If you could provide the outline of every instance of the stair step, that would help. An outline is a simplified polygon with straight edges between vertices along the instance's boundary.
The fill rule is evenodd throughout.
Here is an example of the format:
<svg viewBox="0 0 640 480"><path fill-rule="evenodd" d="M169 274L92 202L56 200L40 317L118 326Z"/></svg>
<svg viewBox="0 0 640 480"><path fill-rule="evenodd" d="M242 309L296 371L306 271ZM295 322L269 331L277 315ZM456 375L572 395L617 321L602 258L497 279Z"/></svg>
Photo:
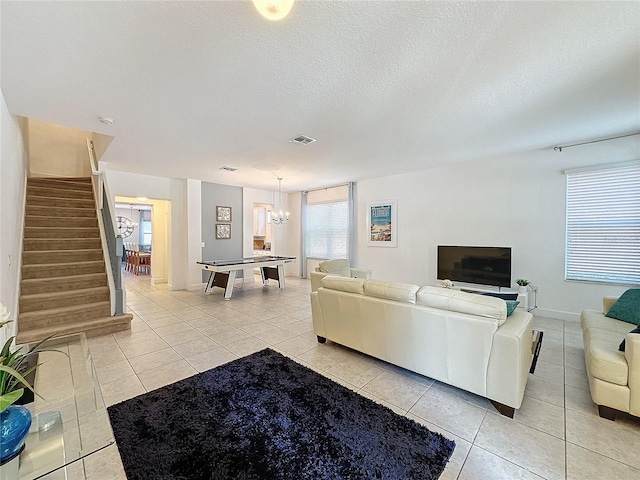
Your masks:
<svg viewBox="0 0 640 480"><path fill-rule="evenodd" d="M22 313L42 311L60 307L65 307L105 301L110 301L109 288L105 286L98 287L86 288L75 290L71 290L64 292L51 292L26 295L21 294L19 300L20 312Z"/></svg>
<svg viewBox="0 0 640 480"><path fill-rule="evenodd" d="M107 277L106 273L90 273L90 274L59 276L53 276L44 278L22 279L20 290L21 295L28 295L52 292L62 292L87 288L107 286Z"/></svg>
<svg viewBox="0 0 640 480"><path fill-rule="evenodd" d="M66 188L43 186L27 185L27 196L40 197L49 197L63 199L63 198L70 199L93 200L94 197L92 188L85 188L83 187L79 189L71 185Z"/></svg>
<svg viewBox="0 0 640 480"><path fill-rule="evenodd" d="M72 263L54 263L46 264L22 265L22 280L43 279L54 278L64 276L72 276L99 273L105 273L105 268L104 260L88 261Z"/></svg>
<svg viewBox="0 0 640 480"><path fill-rule="evenodd" d="M57 239L64 238L100 238L100 230L96 227L80 227L76 228L60 227L56 226L56 228L44 227L33 227L29 226L25 228L25 239L46 238L53 238Z"/></svg>
<svg viewBox="0 0 640 480"><path fill-rule="evenodd" d="M102 317L109 317L111 312L111 306L110 301L100 301L102 302L87 303L83 304L22 313L18 315L18 327L20 331L25 331L49 327L62 327L68 324L101 318Z"/></svg>
<svg viewBox="0 0 640 480"><path fill-rule="evenodd" d="M60 336L83 332L88 337L93 337L130 329L130 323L132 319L132 314L124 314L117 316L107 316L88 320L78 321L69 324L48 326L34 329L26 329L20 324L18 333L16 339L16 344L26 344L36 342L52 335Z"/></svg>
<svg viewBox="0 0 640 480"><path fill-rule="evenodd" d="M60 224L64 225L64 221L70 217L91 217L95 218L97 215L95 207L87 208L75 208L51 206L31 205L26 205L26 216L36 216L59 217Z"/></svg>
<svg viewBox="0 0 640 480"><path fill-rule="evenodd" d="M64 188L68 188L73 185L83 187L93 184L91 175L84 177L30 177L28 180L28 185L58 185Z"/></svg>
<svg viewBox="0 0 640 480"><path fill-rule="evenodd" d="M33 251L23 251L23 265L45 264L58 263L70 263L90 261L104 260L102 249L86 249L82 250L66 251L55 250Z"/></svg>
<svg viewBox="0 0 640 480"><path fill-rule="evenodd" d="M25 218L25 227L51 227L74 228L97 228L98 224L97 217L71 217L62 219L58 217L53 217L44 215L27 215Z"/></svg>
<svg viewBox="0 0 640 480"><path fill-rule="evenodd" d="M84 250L88 250L101 249L102 244L100 238L78 238L62 239L40 238L25 238L23 243L24 247L23 252L45 251Z"/></svg>
<svg viewBox="0 0 640 480"><path fill-rule="evenodd" d="M95 209L95 204L93 198L86 199L74 198L63 198L48 196L34 196L28 194L26 200L28 206L45 206L61 208L88 208Z"/></svg>

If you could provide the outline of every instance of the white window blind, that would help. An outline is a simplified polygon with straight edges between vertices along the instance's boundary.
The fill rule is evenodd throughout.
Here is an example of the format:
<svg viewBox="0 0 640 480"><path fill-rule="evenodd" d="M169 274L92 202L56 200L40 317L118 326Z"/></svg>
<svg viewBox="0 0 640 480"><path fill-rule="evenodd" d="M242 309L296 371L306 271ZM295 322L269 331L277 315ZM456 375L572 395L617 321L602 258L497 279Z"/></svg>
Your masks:
<svg viewBox="0 0 640 480"><path fill-rule="evenodd" d="M307 210L305 236L307 258L322 259L348 258L349 232L348 188L343 186L309 192L307 200Z"/></svg>
<svg viewBox="0 0 640 480"><path fill-rule="evenodd" d="M567 172L566 235L566 264L565 279L576 280L624 284L640 284L640 163L599 170Z"/></svg>
<svg viewBox="0 0 640 480"><path fill-rule="evenodd" d="M143 220L141 225L142 229L141 228L143 238L141 243L146 245L150 245L151 243L151 235L152 237L151 228L151 221L149 220Z"/></svg>

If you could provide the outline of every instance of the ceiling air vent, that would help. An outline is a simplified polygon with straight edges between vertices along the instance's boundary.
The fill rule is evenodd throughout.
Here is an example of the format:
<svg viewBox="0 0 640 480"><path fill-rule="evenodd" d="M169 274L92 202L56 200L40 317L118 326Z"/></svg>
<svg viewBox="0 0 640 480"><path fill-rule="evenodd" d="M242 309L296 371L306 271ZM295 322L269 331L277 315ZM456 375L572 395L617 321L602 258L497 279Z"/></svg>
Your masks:
<svg viewBox="0 0 640 480"><path fill-rule="evenodd" d="M220 167L220 171L221 170L232 172L239 170L236 168L231 167L227 166L222 166L224 167Z"/></svg>
<svg viewBox="0 0 640 480"><path fill-rule="evenodd" d="M307 145L316 141L315 139L302 135L299 136L291 139L290 138L289 142L296 143L304 145Z"/></svg>

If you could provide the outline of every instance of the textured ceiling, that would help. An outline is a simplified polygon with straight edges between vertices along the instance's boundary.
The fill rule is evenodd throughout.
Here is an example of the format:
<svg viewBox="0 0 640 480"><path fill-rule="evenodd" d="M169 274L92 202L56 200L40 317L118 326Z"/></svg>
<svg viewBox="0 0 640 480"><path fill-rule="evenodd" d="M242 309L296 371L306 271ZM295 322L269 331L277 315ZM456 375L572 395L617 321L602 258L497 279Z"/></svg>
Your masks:
<svg viewBox="0 0 640 480"><path fill-rule="evenodd" d="M1 0L1 36L2 88L10 113L116 137L103 157L110 169L272 189L283 176L283 190L310 188L416 170L450 162L521 153L640 130L640 2L498 2L380 1L376 2L296 1L290 16L278 24L260 18L250 2L16 2ZM302 133L318 140L306 147L287 142ZM115 118L112 127L97 122L99 114ZM225 165L240 169L232 173L218 170Z"/></svg>

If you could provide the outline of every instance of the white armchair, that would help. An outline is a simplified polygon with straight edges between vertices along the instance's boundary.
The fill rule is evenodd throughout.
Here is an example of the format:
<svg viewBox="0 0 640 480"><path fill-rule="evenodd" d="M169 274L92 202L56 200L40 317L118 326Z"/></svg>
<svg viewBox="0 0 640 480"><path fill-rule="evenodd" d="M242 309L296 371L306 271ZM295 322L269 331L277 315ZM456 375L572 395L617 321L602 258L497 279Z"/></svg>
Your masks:
<svg viewBox="0 0 640 480"><path fill-rule="evenodd" d="M321 281L325 276L330 275L355 278L371 279L372 274L371 270L355 268L350 268L348 260L344 259L335 259L321 262L314 272L310 272L311 286L311 290L315 291L322 286Z"/></svg>

